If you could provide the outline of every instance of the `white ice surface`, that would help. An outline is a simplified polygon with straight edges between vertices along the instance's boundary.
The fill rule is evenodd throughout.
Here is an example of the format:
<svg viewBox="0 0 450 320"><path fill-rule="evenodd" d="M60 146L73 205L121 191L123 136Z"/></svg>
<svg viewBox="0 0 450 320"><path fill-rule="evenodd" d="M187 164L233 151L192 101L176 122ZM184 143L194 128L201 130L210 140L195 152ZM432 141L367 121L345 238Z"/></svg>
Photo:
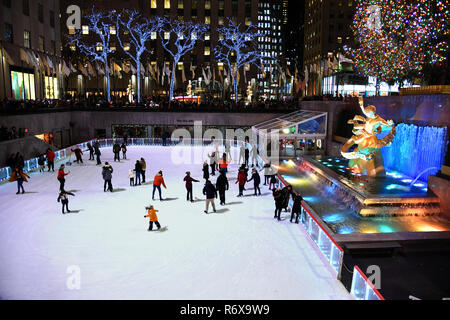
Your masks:
<svg viewBox="0 0 450 320"><path fill-rule="evenodd" d="M69 208L80 212L61 215L61 205L57 201L59 184L54 173L32 173L30 182L24 184L26 195L16 195L16 183L0 184L0 299L254 299L349 299L350 295L332 273L300 225L289 223L288 219L280 222L273 220L273 200L266 187L262 186L263 197L237 198L237 187L234 183L237 167L233 165L228 175L231 187L227 194L228 205L222 208L217 204L220 213L203 214L205 201L193 203L185 202L184 172L190 169L193 177L202 180L201 164L175 165L171 159L172 152L181 152L167 147L129 147L128 160L114 163L111 148L103 149L102 161L109 161L114 169L112 182L115 189L121 189L114 193L104 193L101 169L83 155L85 164L65 167L72 172L67 176L66 190L76 190L76 197L70 197ZM155 173L162 168L168 189L163 189L163 197L177 200L151 202L152 184L129 188L128 171L141 156L147 160L147 178L150 183ZM155 204L161 225L169 228L164 232L147 232L148 219L144 219L144 205ZM80 290L69 290L66 283L71 275L66 269L71 265L80 266ZM194 183L194 198L204 199L201 193L203 183ZM183 147L186 152L193 151L197 157L203 150ZM247 187L246 195L253 194L251 183Z"/></svg>

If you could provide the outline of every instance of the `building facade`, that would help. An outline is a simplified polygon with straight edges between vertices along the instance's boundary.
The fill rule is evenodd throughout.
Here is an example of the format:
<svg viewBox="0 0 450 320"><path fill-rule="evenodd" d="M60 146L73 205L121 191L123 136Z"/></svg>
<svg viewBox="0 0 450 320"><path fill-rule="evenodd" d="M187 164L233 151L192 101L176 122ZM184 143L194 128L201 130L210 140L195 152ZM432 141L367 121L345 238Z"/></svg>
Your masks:
<svg viewBox="0 0 450 320"><path fill-rule="evenodd" d="M109 10L136 9L146 17L163 16L174 19L204 23L210 26L209 30L205 36L205 41L199 41L191 52L182 57L176 71L176 79L175 94L183 95L187 94L187 85L191 82L193 93L200 94L207 91L216 97L224 96L225 90L223 84L225 76L223 64L216 62L213 55L213 49L221 35L216 31L219 26L226 24L227 19L232 19L243 26L256 25L258 12L258 0L130 0L126 1L118 0L96 0L94 10L111 11ZM149 50L145 53L141 62L146 70L142 80L142 95L147 96L167 95L168 87L168 81L162 82L160 77L154 77L147 71L147 67L151 66L161 72L166 66L171 70L172 58L164 49L156 33L148 43ZM87 77L78 71L68 77L67 88L70 93L85 95L96 94L96 87L103 86L104 80L94 76ZM62 16L61 20L64 55L69 59L75 58L73 64L77 64L76 48L69 45L69 41L66 36L69 32L65 26L65 22L68 17L64 10L68 6L74 4L80 6L83 17L92 10L93 1L75 0L62 0ZM120 73L111 77L111 88L113 95L120 96L127 94L129 87L136 88L135 79L132 68L130 72L126 66ZM251 67L245 75L240 77L239 86L243 96L249 82L253 80L255 84L259 68ZM110 56L117 65L128 64L130 59L122 52L116 40L112 40L111 46L116 52ZM211 86L206 89L204 79L204 73L211 76ZM88 33L86 21L82 19L82 28Z"/></svg>
<svg viewBox="0 0 450 320"><path fill-rule="evenodd" d="M324 75L328 75L339 69L338 56L342 54L344 45L349 45L353 44L353 38L351 28L356 7L355 0L332 0L328 1L318 0L305 0L304 61L304 68L303 73L306 75L307 85L306 95L319 95L322 91L322 79Z"/></svg>
<svg viewBox="0 0 450 320"><path fill-rule="evenodd" d="M1 36L0 51L0 99L4 98L19 100L25 99L30 100L47 98L51 99L60 97L63 90L63 86L60 68L61 56L60 9L58 0L41 0L35 1L25 0L21 1L13 0L3 0L0 5L0 32Z"/></svg>

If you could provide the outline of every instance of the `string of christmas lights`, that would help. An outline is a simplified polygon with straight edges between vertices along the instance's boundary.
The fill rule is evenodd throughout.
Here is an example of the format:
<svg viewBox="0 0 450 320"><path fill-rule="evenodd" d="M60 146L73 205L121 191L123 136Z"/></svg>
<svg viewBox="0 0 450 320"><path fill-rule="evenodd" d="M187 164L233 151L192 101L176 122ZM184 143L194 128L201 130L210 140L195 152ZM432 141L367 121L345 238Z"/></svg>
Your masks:
<svg viewBox="0 0 450 320"><path fill-rule="evenodd" d="M358 46L354 48L346 48L347 52L352 56L355 68L364 75L377 77L378 82L383 81L390 83L404 81L413 71L420 75L426 64L443 65L448 51L448 43L444 40L448 35L448 19L449 15L448 4L442 1L430 0L359 0L357 6L352 28Z"/></svg>

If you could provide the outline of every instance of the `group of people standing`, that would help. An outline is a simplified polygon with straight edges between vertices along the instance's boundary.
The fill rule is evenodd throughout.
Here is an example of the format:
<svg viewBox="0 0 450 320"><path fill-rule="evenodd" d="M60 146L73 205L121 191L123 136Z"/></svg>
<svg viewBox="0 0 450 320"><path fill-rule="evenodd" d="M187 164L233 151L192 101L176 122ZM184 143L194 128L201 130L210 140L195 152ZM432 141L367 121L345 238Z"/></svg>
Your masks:
<svg viewBox="0 0 450 320"><path fill-rule="evenodd" d="M301 195L293 190L292 185L288 185L283 188L277 188L273 190L273 196L275 203L275 211L274 216L279 222L281 219L281 213L284 208L287 211L289 205L289 201L292 196L293 204L291 210L291 215L290 222L292 223L295 216L295 223L299 224L299 217L301 213L301 203L303 199Z"/></svg>

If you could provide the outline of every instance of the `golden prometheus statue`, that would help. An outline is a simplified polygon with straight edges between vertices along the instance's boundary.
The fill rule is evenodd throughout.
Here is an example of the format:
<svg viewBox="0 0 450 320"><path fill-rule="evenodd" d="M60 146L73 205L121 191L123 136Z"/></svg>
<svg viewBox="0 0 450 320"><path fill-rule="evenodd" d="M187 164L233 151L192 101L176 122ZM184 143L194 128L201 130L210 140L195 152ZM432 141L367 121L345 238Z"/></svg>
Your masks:
<svg viewBox="0 0 450 320"><path fill-rule="evenodd" d="M380 149L383 147L391 144L395 136L396 132L395 126L392 120L386 121L376 113L376 107L372 105L365 107L363 103L363 97L359 97L359 104L362 111L366 118L357 114L353 119L347 122L354 126L352 131L354 135L344 144L341 150L342 156L350 160L349 166L353 172L371 177L384 176L385 174L384 164ZM390 131L386 136L380 139L376 136L382 132L390 129ZM349 151L354 146L356 146L353 151Z"/></svg>

